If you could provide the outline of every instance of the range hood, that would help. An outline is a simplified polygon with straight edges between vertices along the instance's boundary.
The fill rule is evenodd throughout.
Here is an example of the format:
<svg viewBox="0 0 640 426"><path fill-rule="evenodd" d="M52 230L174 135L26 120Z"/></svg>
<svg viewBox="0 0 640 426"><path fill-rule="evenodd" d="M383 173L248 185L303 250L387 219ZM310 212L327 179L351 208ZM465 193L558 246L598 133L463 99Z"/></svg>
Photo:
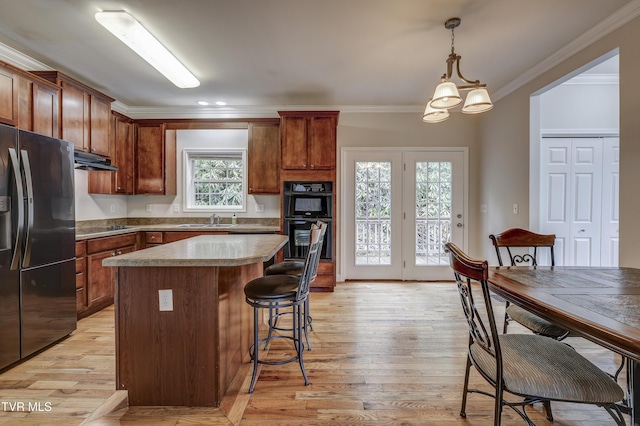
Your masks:
<svg viewBox="0 0 640 426"><path fill-rule="evenodd" d="M74 155L75 169L91 171L116 171L119 169L111 164L110 160L96 155L80 151L74 151Z"/></svg>

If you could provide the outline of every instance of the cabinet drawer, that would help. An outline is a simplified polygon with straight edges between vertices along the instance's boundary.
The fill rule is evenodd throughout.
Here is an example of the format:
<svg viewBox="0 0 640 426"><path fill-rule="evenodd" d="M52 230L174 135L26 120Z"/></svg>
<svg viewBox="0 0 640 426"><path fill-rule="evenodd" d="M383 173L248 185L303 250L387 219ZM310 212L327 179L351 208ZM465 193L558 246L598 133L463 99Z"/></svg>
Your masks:
<svg viewBox="0 0 640 426"><path fill-rule="evenodd" d="M318 266L318 273L321 274L332 274L334 271L334 263L332 262L323 262L321 261Z"/></svg>
<svg viewBox="0 0 640 426"><path fill-rule="evenodd" d="M86 258L84 257L79 257L81 258L76 258L75 266L76 274L84 273L86 269Z"/></svg>
<svg viewBox="0 0 640 426"><path fill-rule="evenodd" d="M76 290L76 308L77 312L83 311L87 307L86 298L86 293L85 288L80 288Z"/></svg>
<svg viewBox="0 0 640 426"><path fill-rule="evenodd" d="M75 256L77 257L81 257L85 256L86 252L86 241L80 241L75 243Z"/></svg>
<svg viewBox="0 0 640 426"><path fill-rule="evenodd" d="M136 233L120 235L117 236L92 239L87 241L87 253L90 254L115 249L115 248L128 246L136 244Z"/></svg>
<svg viewBox="0 0 640 426"><path fill-rule="evenodd" d="M76 289L78 289L85 288L86 284L86 275L83 273L77 273L76 276Z"/></svg>
<svg viewBox="0 0 640 426"><path fill-rule="evenodd" d="M147 246L150 244L159 244L163 243L163 233L161 232L146 232L146 240Z"/></svg>

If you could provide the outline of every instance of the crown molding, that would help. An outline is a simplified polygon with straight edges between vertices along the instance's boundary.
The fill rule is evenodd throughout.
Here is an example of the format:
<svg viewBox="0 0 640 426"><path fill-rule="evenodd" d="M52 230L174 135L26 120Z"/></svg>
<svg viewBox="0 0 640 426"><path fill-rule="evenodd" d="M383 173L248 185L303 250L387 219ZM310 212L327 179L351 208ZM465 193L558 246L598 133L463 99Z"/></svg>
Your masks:
<svg viewBox="0 0 640 426"><path fill-rule="evenodd" d="M54 69L0 42L0 60L11 65L23 70L34 71L53 71Z"/></svg>
<svg viewBox="0 0 640 426"><path fill-rule="evenodd" d="M348 105L279 105L257 106L233 106L215 107L211 106L203 107L190 106L184 107L130 107L119 102L114 102L111 108L133 119L162 119L166 118L179 119L225 119L250 117L255 118L279 118L278 111L286 110L305 111L337 110L342 113L421 113L424 107L420 105L394 106Z"/></svg>
<svg viewBox="0 0 640 426"><path fill-rule="evenodd" d="M530 69L511 82L500 88L492 94L492 98L495 102L513 92L580 51L634 19L640 15L640 0L635 0L630 2L593 27L585 33L546 59Z"/></svg>

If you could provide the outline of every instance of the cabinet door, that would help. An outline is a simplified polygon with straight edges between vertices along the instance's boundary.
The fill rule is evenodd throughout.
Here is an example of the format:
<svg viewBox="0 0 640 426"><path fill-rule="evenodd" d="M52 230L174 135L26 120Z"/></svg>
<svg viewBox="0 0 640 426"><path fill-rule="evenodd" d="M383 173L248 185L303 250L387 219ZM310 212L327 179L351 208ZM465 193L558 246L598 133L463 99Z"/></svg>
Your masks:
<svg viewBox="0 0 640 426"><path fill-rule="evenodd" d="M107 258L115 255L115 251L111 250L94 254L87 256L87 298L88 306L104 303L113 300L114 290L114 279L113 268L102 266L102 261Z"/></svg>
<svg viewBox="0 0 640 426"><path fill-rule="evenodd" d="M114 161L119 170L115 174L115 193L122 194L133 194L133 124L126 120L116 117L113 129L115 133L115 149L116 153Z"/></svg>
<svg viewBox="0 0 640 426"><path fill-rule="evenodd" d="M89 95L90 109L90 145L91 153L107 157L112 157L109 134L109 128L111 112L110 102L107 101L97 96Z"/></svg>
<svg viewBox="0 0 640 426"><path fill-rule="evenodd" d="M58 112L59 108L58 91L36 83L34 83L32 88L33 92L33 105L32 114L33 132L52 137L58 138Z"/></svg>
<svg viewBox="0 0 640 426"><path fill-rule="evenodd" d="M0 123L15 125L17 124L18 96L18 77L10 70L0 66Z"/></svg>
<svg viewBox="0 0 640 426"><path fill-rule="evenodd" d="M249 127L248 170L248 194L278 194L280 191L279 174L280 164L280 154L279 125L270 123L252 123Z"/></svg>
<svg viewBox="0 0 640 426"><path fill-rule="evenodd" d="M136 166L134 189L136 194L158 194L163 195L165 191L164 183L165 161L164 125L158 125L138 124L137 131L135 148Z"/></svg>
<svg viewBox="0 0 640 426"><path fill-rule="evenodd" d="M282 118L281 125L282 136L281 134L281 164L283 169L307 169L307 134L306 117L302 116L287 116Z"/></svg>
<svg viewBox="0 0 640 426"><path fill-rule="evenodd" d="M310 117L308 124L308 160L310 169L334 169L336 161L336 117Z"/></svg>
<svg viewBox="0 0 640 426"><path fill-rule="evenodd" d="M75 150L84 151L88 151L88 126L85 126L85 117L88 112L85 107L85 94L83 90L65 81L61 81L62 93L62 117L60 118L62 123L62 139L74 143Z"/></svg>

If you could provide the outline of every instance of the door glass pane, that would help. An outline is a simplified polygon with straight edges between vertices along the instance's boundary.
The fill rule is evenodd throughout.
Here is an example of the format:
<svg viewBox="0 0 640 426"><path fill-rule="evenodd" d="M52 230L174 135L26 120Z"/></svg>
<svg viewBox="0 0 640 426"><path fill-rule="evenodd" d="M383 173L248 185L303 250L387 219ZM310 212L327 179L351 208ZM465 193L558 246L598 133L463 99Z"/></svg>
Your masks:
<svg viewBox="0 0 640 426"><path fill-rule="evenodd" d="M391 265L391 257L391 162L356 162L355 169L355 216L356 230L355 261L356 265Z"/></svg>
<svg viewBox="0 0 640 426"><path fill-rule="evenodd" d="M448 255L444 252L444 244L451 240L452 222L452 162L416 162L416 241L416 248L415 265L444 265L449 263Z"/></svg>

